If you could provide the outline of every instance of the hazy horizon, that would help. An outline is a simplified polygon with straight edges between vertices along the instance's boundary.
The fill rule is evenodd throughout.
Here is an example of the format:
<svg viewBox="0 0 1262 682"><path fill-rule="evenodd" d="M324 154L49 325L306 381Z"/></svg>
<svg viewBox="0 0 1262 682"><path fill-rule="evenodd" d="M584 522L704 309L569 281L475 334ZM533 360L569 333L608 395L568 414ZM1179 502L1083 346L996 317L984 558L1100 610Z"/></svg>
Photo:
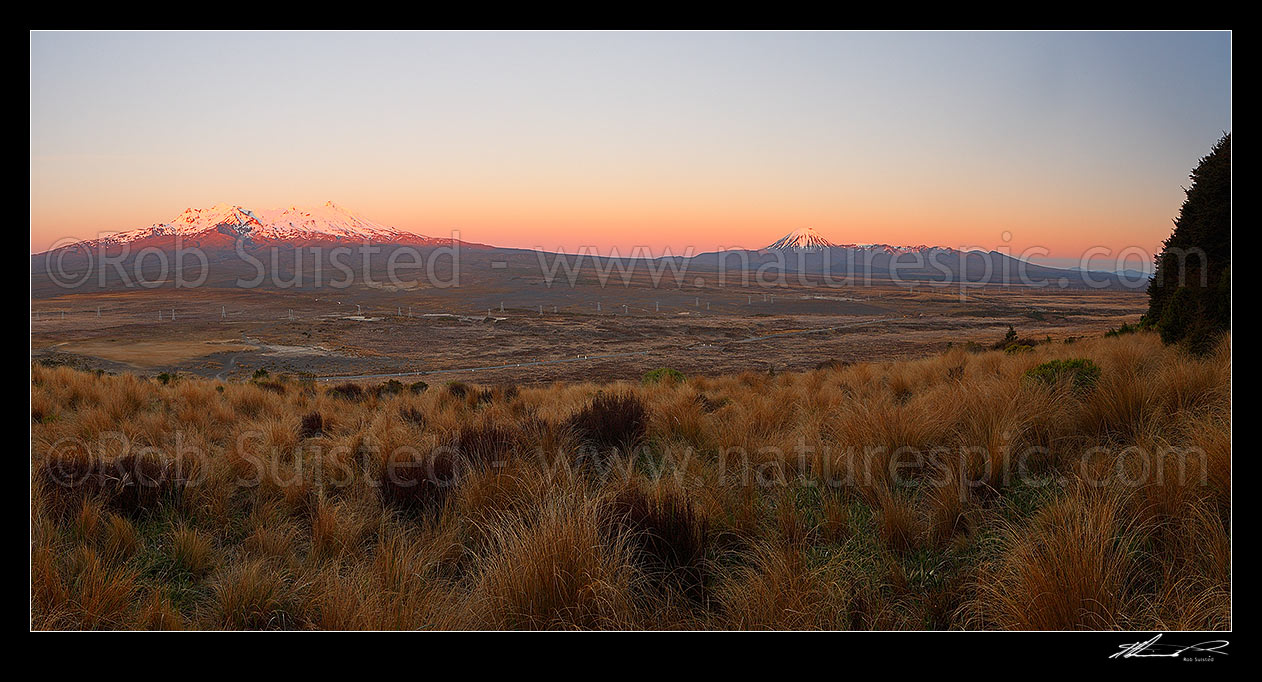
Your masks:
<svg viewBox="0 0 1262 682"><path fill-rule="evenodd" d="M35 33L31 34L31 252L40 252L59 239L134 229L167 220L186 208L229 203L255 208L335 202L383 224L437 237L459 229L462 239L500 246L572 251L585 247L713 250L722 247L760 247L797 228L811 226L838 242L1048 249L1042 260L1075 259L1090 247L1156 249L1169 234L1191 167L1231 125L1229 33L270 33Z"/></svg>

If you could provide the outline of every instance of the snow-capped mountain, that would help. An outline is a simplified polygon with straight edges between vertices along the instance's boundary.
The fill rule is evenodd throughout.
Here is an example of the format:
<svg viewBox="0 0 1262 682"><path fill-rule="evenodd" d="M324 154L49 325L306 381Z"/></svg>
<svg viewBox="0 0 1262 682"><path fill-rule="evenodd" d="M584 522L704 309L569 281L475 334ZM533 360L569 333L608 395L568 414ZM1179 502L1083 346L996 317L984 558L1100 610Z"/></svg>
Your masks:
<svg viewBox="0 0 1262 682"><path fill-rule="evenodd" d="M794 231L777 240L761 250L815 251L831 248L838 248L863 251L884 253L894 255L909 253L920 253L932 251L956 251L947 247L921 245L911 246L900 246L885 244L848 244L834 243L823 236L812 227L806 227Z"/></svg>
<svg viewBox="0 0 1262 682"><path fill-rule="evenodd" d="M386 243L427 240L424 236L383 225L359 216L330 202L314 208L294 207L255 211L237 205L219 204L207 209L189 208L168 222L155 224L145 228L114 234L96 241L103 243L127 243L154 237L184 236L193 237L210 231L262 241L296 242L333 240L337 241Z"/></svg>
<svg viewBox="0 0 1262 682"><path fill-rule="evenodd" d="M406 232L368 220L329 202L317 208L307 209L295 207L274 210L262 211L258 214L261 221L278 235L299 235L318 234L353 240L382 241L391 241L404 236L417 237L422 236Z"/></svg>
<svg viewBox="0 0 1262 682"><path fill-rule="evenodd" d="M768 250L815 250L837 246L825 238L811 227L806 227L793 231L764 248Z"/></svg>
<svg viewBox="0 0 1262 682"><path fill-rule="evenodd" d="M208 229L212 229L222 225L229 226L242 233L257 229L264 229L263 225L252 212L239 206L219 204L207 209L189 208L168 222L155 224L149 227L117 234L111 237L118 241L130 241L141 237L153 235L183 235L196 234Z"/></svg>

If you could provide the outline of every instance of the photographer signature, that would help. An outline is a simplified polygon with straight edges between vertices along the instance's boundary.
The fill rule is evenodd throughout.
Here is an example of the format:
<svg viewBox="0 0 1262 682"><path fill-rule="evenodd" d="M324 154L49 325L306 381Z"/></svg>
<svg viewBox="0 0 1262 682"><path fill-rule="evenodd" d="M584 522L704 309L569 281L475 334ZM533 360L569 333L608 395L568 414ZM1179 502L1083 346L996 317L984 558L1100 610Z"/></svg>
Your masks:
<svg viewBox="0 0 1262 682"><path fill-rule="evenodd" d="M1157 643L1163 635L1159 634L1146 641L1119 645L1120 650L1111 655L1109 659L1124 658L1178 658L1189 652L1193 654L1204 654L1212 658L1217 654L1228 655L1223 649L1230 643L1226 640L1212 640L1190 645L1178 645Z"/></svg>

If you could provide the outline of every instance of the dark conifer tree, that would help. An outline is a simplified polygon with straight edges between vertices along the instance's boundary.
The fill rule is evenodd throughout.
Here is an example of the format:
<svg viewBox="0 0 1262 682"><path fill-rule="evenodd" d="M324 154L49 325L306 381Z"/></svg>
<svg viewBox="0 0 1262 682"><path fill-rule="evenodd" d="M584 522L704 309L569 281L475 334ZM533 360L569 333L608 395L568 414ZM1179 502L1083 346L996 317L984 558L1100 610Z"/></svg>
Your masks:
<svg viewBox="0 0 1262 682"><path fill-rule="evenodd" d="M1165 343L1180 343L1199 353L1208 350L1220 334L1230 329L1231 181L1231 153L1230 134L1225 134L1191 173L1191 182L1171 236L1164 242L1162 251L1157 257L1154 277L1149 286L1150 305L1144 321L1158 331Z"/></svg>

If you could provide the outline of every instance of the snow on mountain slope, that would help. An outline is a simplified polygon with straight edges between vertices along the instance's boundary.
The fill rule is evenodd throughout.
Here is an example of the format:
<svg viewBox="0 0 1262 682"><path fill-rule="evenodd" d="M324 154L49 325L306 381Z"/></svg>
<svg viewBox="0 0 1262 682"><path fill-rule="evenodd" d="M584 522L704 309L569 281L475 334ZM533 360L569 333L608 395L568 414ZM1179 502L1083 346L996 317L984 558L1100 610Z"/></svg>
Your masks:
<svg viewBox="0 0 1262 682"><path fill-rule="evenodd" d="M104 243L125 243L151 237L168 236L192 236L211 231L227 232L257 240L289 242L311 240L330 240L361 242L389 242L427 240L424 236L383 225L361 217L330 202L315 208L292 207L259 211L253 211L237 205L218 204L208 209L189 208L168 222L155 224L145 228L115 234L97 241Z"/></svg>
<svg viewBox="0 0 1262 682"><path fill-rule="evenodd" d="M831 242L812 227L807 227L793 231L764 248L763 250L790 250L807 251L820 250L828 248L838 248L882 252L893 255L905 253L916 253L930 251L956 251L948 247L919 245L915 246L897 246L885 244L842 244Z"/></svg>
<svg viewBox="0 0 1262 682"><path fill-rule="evenodd" d="M327 201L323 206L312 209L304 209L296 207L261 211L259 215L263 223L276 233L276 238L299 237L311 234L329 235L344 239L379 241L391 240L403 236L417 236L360 217Z"/></svg>
<svg viewBox="0 0 1262 682"><path fill-rule="evenodd" d="M239 206L224 204L218 204L208 209L189 208L167 223L156 224L149 227L114 235L115 239L130 235L142 236L157 235L192 235L223 225L229 226L241 232L265 228L254 213Z"/></svg>
<svg viewBox="0 0 1262 682"><path fill-rule="evenodd" d="M805 227L794 231L777 240L767 247L768 250L813 250L831 247L835 245L820 235L811 227Z"/></svg>

